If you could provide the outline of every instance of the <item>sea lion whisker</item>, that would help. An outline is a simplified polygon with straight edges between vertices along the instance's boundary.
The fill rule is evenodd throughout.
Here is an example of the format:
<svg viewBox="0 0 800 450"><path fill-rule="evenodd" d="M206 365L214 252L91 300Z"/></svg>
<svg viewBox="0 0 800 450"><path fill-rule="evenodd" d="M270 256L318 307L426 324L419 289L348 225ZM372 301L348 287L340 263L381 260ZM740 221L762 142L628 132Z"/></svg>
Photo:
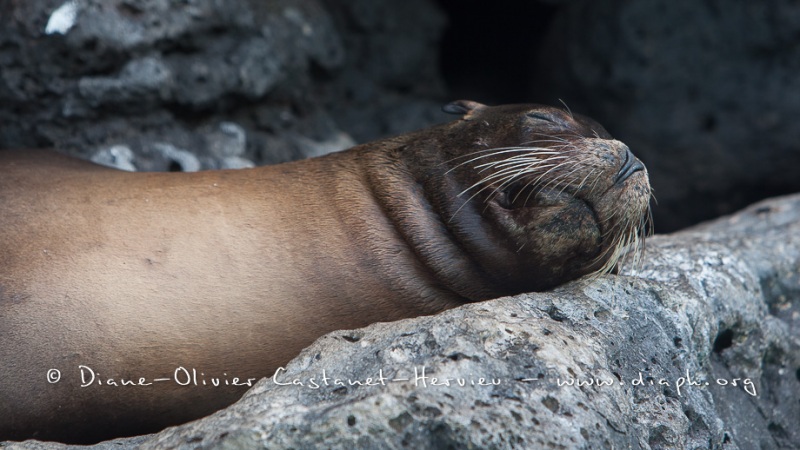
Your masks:
<svg viewBox="0 0 800 450"><path fill-rule="evenodd" d="M550 165L545 165L532 167L528 164L518 164L520 165L510 166L497 171L483 178L481 181L484 182L500 179L507 179L512 182L526 175L536 173L540 170L556 166Z"/></svg>
<svg viewBox="0 0 800 450"><path fill-rule="evenodd" d="M553 171L560 167L563 164L559 164L545 172L540 175L539 176L532 184L534 185L532 186L539 186L539 182L546 176L550 174Z"/></svg>
<svg viewBox="0 0 800 450"><path fill-rule="evenodd" d="M509 175L509 174L501 172L494 172L489 175L481 179L465 189L460 192L457 196L458 197L462 196L475 188L483 185L484 189L489 186L488 182L499 178L503 178ZM476 195L482 191L477 191L479 192L475 194L469 199L471 200Z"/></svg>
<svg viewBox="0 0 800 450"><path fill-rule="evenodd" d="M534 135L544 136L548 139L553 140L558 140L562 142L568 143L572 143L572 139L568 139L568 137L574 138L579 141L585 139L585 136L583 136L574 130L563 130L559 132L559 135L552 135L542 132L531 133Z"/></svg>
<svg viewBox="0 0 800 450"><path fill-rule="evenodd" d="M492 173L484 177L480 180L460 193L459 195L462 195L472 189L482 184L498 179L498 178L503 179L508 176L517 177L526 173L528 173L528 169L533 166L530 164L520 162L518 165L507 167ZM536 166L536 170L551 167L556 167L559 165L551 165L549 166L545 165L543 166Z"/></svg>
<svg viewBox="0 0 800 450"><path fill-rule="evenodd" d="M564 148L575 147L574 143L569 141L565 139L537 139L531 143L542 144L552 144L562 146L559 148Z"/></svg>
<svg viewBox="0 0 800 450"><path fill-rule="evenodd" d="M589 176L593 174L597 169L592 169L580 182L575 189L575 193L580 192ZM559 191L558 195L562 195L567 188L576 183L572 183L573 179L561 184L561 188ZM583 167L577 166L567 175L571 175ZM549 186L545 185L545 189Z"/></svg>
<svg viewBox="0 0 800 450"><path fill-rule="evenodd" d="M527 156L518 156L511 158L504 159L504 160L480 164L475 166L475 169L479 169L482 171L486 169L490 169L503 168L520 164L524 164L532 167L550 163L556 160L566 159L566 156L556 156L540 159L530 157L526 155Z"/></svg>
<svg viewBox="0 0 800 450"><path fill-rule="evenodd" d="M541 176L546 175L548 171L549 172L558 168L561 164L555 164L557 165L543 166L539 166L535 168L537 170L530 170L529 171L530 167L524 167L515 173L513 179L509 179L509 183L514 182L520 178L526 175L539 173L539 169L543 169L547 168L550 169ZM532 184L530 182L525 185L523 190ZM540 175L539 179L541 179Z"/></svg>
<svg viewBox="0 0 800 450"><path fill-rule="evenodd" d="M519 169L513 168L506 168L506 169L493 173L483 178L469 187L460 192L457 196L458 197L462 196L471 190L481 185L485 185L481 189L474 193L464 204L469 202L482 192L491 187L490 181L498 179L502 180L500 186L494 188L492 194L487 198L487 202L492 198L491 195L496 193L503 188L506 184L511 182L518 177L519 173L524 172L525 168ZM451 221L464 205L462 204L450 219Z"/></svg>
<svg viewBox="0 0 800 450"><path fill-rule="evenodd" d="M559 142L560 143L562 141L548 140L537 139L533 139L528 141L524 141L519 144L519 146L530 146L534 144L545 143Z"/></svg>
<svg viewBox="0 0 800 450"><path fill-rule="evenodd" d="M637 228L637 234L641 236L641 246L642 260L644 259L644 255L646 251L647 238L653 234L653 223L652 210L650 207L648 202L646 209L646 213L641 215L639 220L639 224Z"/></svg>
<svg viewBox="0 0 800 450"><path fill-rule="evenodd" d="M643 262L646 249L647 238L653 233L652 224L652 209L651 209L648 201L645 206L645 210L640 216L637 224L633 227L633 223L627 224L631 227L630 232L638 247L636 248L637 254L633 256L631 263L631 270L635 273L639 271Z"/></svg>
<svg viewBox="0 0 800 450"><path fill-rule="evenodd" d="M549 180L545 183L536 187L543 191L552 189L556 189L560 188L559 194L563 192L563 190L570 186L569 176L573 172L565 172L556 176Z"/></svg>
<svg viewBox="0 0 800 450"><path fill-rule="evenodd" d="M601 177L603 173L602 169L601 171L598 172L590 189L589 188L589 193L593 195L597 193L596 192L598 188L598 183L601 179Z"/></svg>
<svg viewBox="0 0 800 450"><path fill-rule="evenodd" d="M627 224L626 227L618 229L616 234L615 234L604 252L600 254L593 260L593 264L606 260L602 268L612 268L618 262L623 251L628 251L628 247L630 247L630 243L628 237Z"/></svg>
<svg viewBox="0 0 800 450"><path fill-rule="evenodd" d="M584 187L590 176L591 176L597 172L597 168L592 168L587 174L581 181L576 189L576 193L577 192L581 191Z"/></svg>
<svg viewBox="0 0 800 450"><path fill-rule="evenodd" d="M550 181L543 186L538 186L534 180L530 180L524 185L522 189L520 189L515 197L514 202L518 199L522 192L529 191L525 200L525 205L529 201L532 195L534 195L534 190L537 188L544 190L549 188L552 184L553 180ZM534 189L527 189L530 187L534 187ZM558 176L563 177L563 174ZM567 184L563 187L566 188ZM542 178L540 178L535 181L537 181ZM558 177L555 178L558 179Z"/></svg>
<svg viewBox="0 0 800 450"><path fill-rule="evenodd" d="M488 188L488 186L482 188L467 199L461 204L451 216L446 223L451 223L454 219L464 207L483 191ZM457 198L464 194L466 190L458 194Z"/></svg>
<svg viewBox="0 0 800 450"><path fill-rule="evenodd" d="M575 119L573 114L571 110L563 99L559 99L559 101L564 107L572 120L574 120Z"/></svg>
<svg viewBox="0 0 800 450"><path fill-rule="evenodd" d="M572 142L565 140L546 140L542 139L535 142L539 144L549 143L554 145L550 148L557 148L563 151L567 149L576 150L578 149L574 142Z"/></svg>
<svg viewBox="0 0 800 450"><path fill-rule="evenodd" d="M507 187L515 182L525 173L524 169L512 170L507 170L506 173L499 173L492 175L493 179L495 177L499 179L492 191L485 201L488 203ZM492 185L488 184L476 194L478 194ZM487 182L490 180L482 180L482 182ZM474 195L473 195L470 199L474 198Z"/></svg>
<svg viewBox="0 0 800 450"><path fill-rule="evenodd" d="M623 257L629 250L631 243L627 238L626 234L623 231L618 237L618 238L614 243L612 248L614 249L611 255L602 268L602 273L610 273Z"/></svg>
<svg viewBox="0 0 800 450"><path fill-rule="evenodd" d="M636 220L629 215L621 216L608 230L616 233L614 240L610 246L595 259L595 264L607 256L609 258L597 273L605 273L613 269L616 264L629 264L634 272L638 270L644 258L647 236L652 230L647 230L647 223L653 218L651 209L648 203ZM622 210L628 210L632 207L630 199ZM609 257L608 249L615 249ZM604 233L604 241L609 233Z"/></svg>
<svg viewBox="0 0 800 450"><path fill-rule="evenodd" d="M492 149L493 153L484 154L462 162L446 171L445 174L448 174L454 170L465 165L481 159L492 157L502 154L509 153L524 153L528 156L554 155L558 155L558 152L555 152L548 149L544 149L532 148L507 148L496 151ZM537 151L530 151L535 150Z"/></svg>
<svg viewBox="0 0 800 450"><path fill-rule="evenodd" d="M547 189L551 187L560 185L562 182L573 174L583 169L583 165L577 162L573 161L569 161L570 165L567 167L565 163L565 171L556 176L543 186L543 188ZM567 180L568 185L570 180Z"/></svg>
<svg viewBox="0 0 800 450"><path fill-rule="evenodd" d="M534 189L528 189L531 185L531 181L528 181L522 188L517 191L517 193L512 201L512 203L517 201L518 200L520 195L527 190L528 192L527 196L524 203L527 204L531 197L534 193Z"/></svg>
<svg viewBox="0 0 800 450"><path fill-rule="evenodd" d="M635 273L640 271L642 262L644 257L644 248L645 238L641 237L637 231L636 226L631 231L629 237L630 244L629 246L630 250L625 256L625 262L630 264L631 270Z"/></svg>
<svg viewBox="0 0 800 450"><path fill-rule="evenodd" d="M621 209L616 209L612 214L603 221L604 226L605 224L605 229L601 236L604 240L613 234L615 235L619 230L623 229L622 225L626 219L626 217L620 213ZM612 219L618 219L612 222Z"/></svg>
<svg viewBox="0 0 800 450"><path fill-rule="evenodd" d="M451 162L459 159L472 157L475 155L483 153L484 154L489 153L490 155L495 153L499 154L507 152L527 152L535 150L545 151L554 153L550 148L544 147L534 146L518 145L520 146L496 147L477 150L463 155L452 158L446 162Z"/></svg>
<svg viewBox="0 0 800 450"><path fill-rule="evenodd" d="M462 155L456 156L446 161L447 162L451 162L460 159L469 158L477 154L499 151L512 150L522 150L527 149L532 147L524 145L514 145L516 146L494 147L487 148L471 151L466 153Z"/></svg>
<svg viewBox="0 0 800 450"><path fill-rule="evenodd" d="M570 143L570 141L564 137L551 135L546 133L540 132L531 133L534 135L545 136L550 140L555 140L560 142L569 143ZM539 140L534 141L539 143Z"/></svg>
<svg viewBox="0 0 800 450"><path fill-rule="evenodd" d="M485 182L498 176L501 181L497 187L492 191L493 196L498 193L508 185L514 182L524 175L537 172L531 168L539 169L549 167L557 167L564 163L560 163L553 166L539 165L545 162L549 162L559 158L555 157L548 160L534 160L527 164L519 162L496 172L492 175L481 180ZM512 201L515 202L522 191L523 191L531 184L528 183L520 190ZM487 198L487 202L493 198L491 195Z"/></svg>
<svg viewBox="0 0 800 450"><path fill-rule="evenodd" d="M571 186L575 184L575 178L570 179L563 183L559 182L562 186L559 192L559 195L563 194L566 188ZM563 178L568 178L583 168L579 166L575 166L570 172L564 174ZM575 190L576 194L580 189L581 185L586 178L584 177L583 181L581 182Z"/></svg>
<svg viewBox="0 0 800 450"><path fill-rule="evenodd" d="M475 158L459 163L457 167L461 165L466 164L478 159L490 157L497 154L517 152L517 153L530 151L531 150L539 150L548 151L548 148L531 147L511 146L513 147L501 147L477 150L466 154L454 157L442 162L442 164L448 164L456 161L460 159L471 158Z"/></svg>
<svg viewBox="0 0 800 450"><path fill-rule="evenodd" d="M508 161L516 161L539 162L543 162L554 159L566 159L567 156L555 153L551 155L541 154L529 154L520 154L508 157L497 161L485 162L475 166L475 167L479 167L497 165L502 164Z"/></svg>

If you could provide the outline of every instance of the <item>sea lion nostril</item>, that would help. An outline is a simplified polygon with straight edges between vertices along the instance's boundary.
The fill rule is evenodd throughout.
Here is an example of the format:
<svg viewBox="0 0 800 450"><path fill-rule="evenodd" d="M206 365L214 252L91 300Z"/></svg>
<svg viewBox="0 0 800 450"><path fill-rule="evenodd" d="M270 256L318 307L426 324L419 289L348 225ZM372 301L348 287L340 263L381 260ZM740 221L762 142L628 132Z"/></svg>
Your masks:
<svg viewBox="0 0 800 450"><path fill-rule="evenodd" d="M636 172L641 171L645 169L643 163L635 157L629 149L626 149L623 158L623 163L615 178L614 183L620 183L626 180Z"/></svg>

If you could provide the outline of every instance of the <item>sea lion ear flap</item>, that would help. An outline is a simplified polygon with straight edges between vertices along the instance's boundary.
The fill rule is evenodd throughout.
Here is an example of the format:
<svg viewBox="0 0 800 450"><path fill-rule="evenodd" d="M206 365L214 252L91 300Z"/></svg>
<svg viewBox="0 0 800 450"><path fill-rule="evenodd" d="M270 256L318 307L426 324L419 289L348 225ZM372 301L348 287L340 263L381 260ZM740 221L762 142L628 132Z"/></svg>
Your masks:
<svg viewBox="0 0 800 450"><path fill-rule="evenodd" d="M473 111L487 107L485 105L474 101L466 100L458 100L447 104L442 107L442 111L449 114L453 114L469 116Z"/></svg>

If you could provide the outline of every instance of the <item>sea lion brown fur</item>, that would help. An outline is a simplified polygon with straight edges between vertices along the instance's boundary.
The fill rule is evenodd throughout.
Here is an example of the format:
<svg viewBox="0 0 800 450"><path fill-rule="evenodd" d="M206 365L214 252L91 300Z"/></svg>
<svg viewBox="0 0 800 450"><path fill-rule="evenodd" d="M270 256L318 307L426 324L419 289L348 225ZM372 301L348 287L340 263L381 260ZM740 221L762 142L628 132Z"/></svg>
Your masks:
<svg viewBox="0 0 800 450"><path fill-rule="evenodd" d="M469 302L549 288L584 275L610 270L628 247L641 247L651 189L642 163L594 121L559 109L530 105L488 106L462 101L446 106L445 111L464 115L457 121L313 159L252 169L187 173L127 173L43 151L0 151L0 439L38 439L85 442L148 432L203 416L236 400L255 379L269 375L325 332L439 312Z"/></svg>

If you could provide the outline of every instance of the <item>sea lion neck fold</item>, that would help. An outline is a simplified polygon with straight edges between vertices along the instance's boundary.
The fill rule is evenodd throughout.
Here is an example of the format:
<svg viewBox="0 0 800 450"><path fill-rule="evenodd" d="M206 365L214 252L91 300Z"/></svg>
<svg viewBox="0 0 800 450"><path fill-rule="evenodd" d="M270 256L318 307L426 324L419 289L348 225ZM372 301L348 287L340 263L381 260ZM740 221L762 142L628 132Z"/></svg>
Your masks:
<svg viewBox="0 0 800 450"><path fill-rule="evenodd" d="M460 302L473 301L497 297L501 291L485 272L480 262L480 255L493 253L488 234L480 217L471 205L454 220L456 210L451 206L462 188L447 173L445 162L436 157L439 141L422 139L414 141L413 147L400 146L394 151L377 153L367 149L365 156L366 172L372 192L385 215L424 269L432 278L431 282L454 293Z"/></svg>

